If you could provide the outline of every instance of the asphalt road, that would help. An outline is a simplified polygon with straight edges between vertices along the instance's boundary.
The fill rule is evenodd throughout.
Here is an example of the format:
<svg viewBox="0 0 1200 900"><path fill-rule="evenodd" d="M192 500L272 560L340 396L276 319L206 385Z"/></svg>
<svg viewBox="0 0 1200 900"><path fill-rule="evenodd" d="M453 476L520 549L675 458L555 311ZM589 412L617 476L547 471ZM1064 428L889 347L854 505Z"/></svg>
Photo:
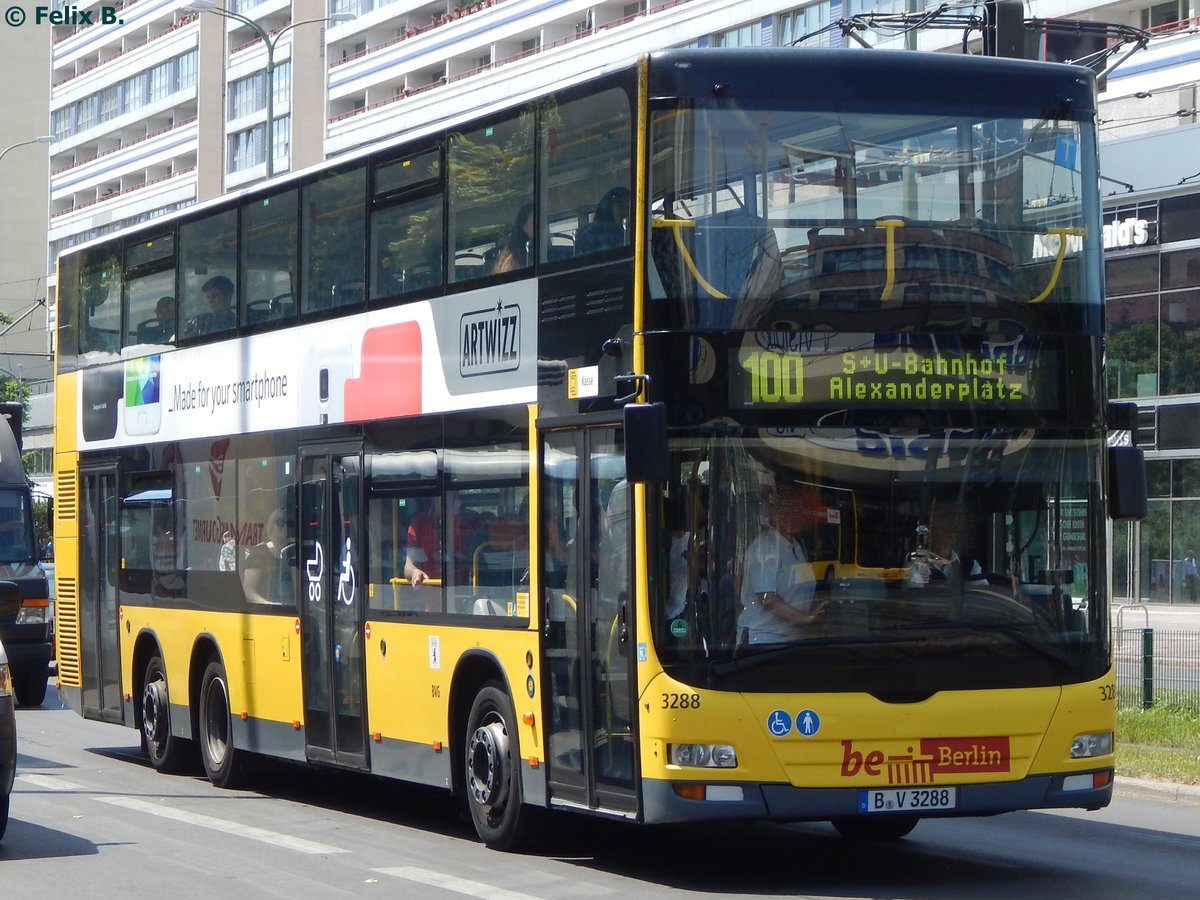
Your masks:
<svg viewBox="0 0 1200 900"><path fill-rule="evenodd" d="M356 897L485 898L489 900L765 896L928 898L1196 897L1200 883L1200 795L1131 782L1120 784L1114 804L1102 811L1014 813L992 819L926 820L904 841L882 844L847 842L824 823L789 825L707 825L684 828L643 828L573 816L555 817L532 852L505 855L484 849L444 795L351 775L274 764L259 770L256 790L222 791L198 776L162 776L150 769L131 729L89 722L53 705L54 691L46 708L18 711L19 772L9 831L0 845L0 897L81 899L277 897L295 899Z"/></svg>

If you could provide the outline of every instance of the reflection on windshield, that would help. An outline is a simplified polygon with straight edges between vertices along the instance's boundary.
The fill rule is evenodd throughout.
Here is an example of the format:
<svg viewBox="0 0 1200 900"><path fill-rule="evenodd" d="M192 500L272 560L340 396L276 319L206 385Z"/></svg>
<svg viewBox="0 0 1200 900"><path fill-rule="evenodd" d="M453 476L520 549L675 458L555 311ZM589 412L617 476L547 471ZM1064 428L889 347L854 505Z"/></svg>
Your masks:
<svg viewBox="0 0 1200 900"><path fill-rule="evenodd" d="M894 313L917 304L964 309L1026 309L1043 303L1073 305L1098 302L1099 293L1090 282L1099 267L1098 243L1082 231L1081 185L1086 183L1084 134L1078 122L1038 118L980 119L946 114L874 114L782 108L742 108L731 102L710 108L666 108L654 120L650 285L659 297L684 300L681 325L711 329L763 329L787 327L813 314L873 309ZM1079 264L1090 251L1091 265Z"/></svg>
<svg viewBox="0 0 1200 900"><path fill-rule="evenodd" d="M674 483L666 505L671 537L663 540L668 584L657 611L656 640L666 662L717 664L710 674L732 671L758 656L769 662L785 650L906 648L915 653L1033 656L1042 664L1073 669L1082 653L1094 654L1106 634L1096 545L1104 539L1092 486L1098 452L1092 445L1018 431L981 433L965 427L918 443L908 434L910 452L904 460L880 458L859 429L798 429L790 435L730 427L724 435L673 442Z"/></svg>

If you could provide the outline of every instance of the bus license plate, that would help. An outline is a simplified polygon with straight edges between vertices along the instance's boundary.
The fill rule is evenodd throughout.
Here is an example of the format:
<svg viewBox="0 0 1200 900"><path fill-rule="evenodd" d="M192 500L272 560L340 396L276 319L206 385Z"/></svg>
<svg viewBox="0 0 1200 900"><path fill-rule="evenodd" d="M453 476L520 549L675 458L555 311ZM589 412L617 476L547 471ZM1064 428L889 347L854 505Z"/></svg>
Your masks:
<svg viewBox="0 0 1200 900"><path fill-rule="evenodd" d="M859 791L859 812L864 813L913 812L955 809L957 796L955 787L934 788L874 789L864 789Z"/></svg>

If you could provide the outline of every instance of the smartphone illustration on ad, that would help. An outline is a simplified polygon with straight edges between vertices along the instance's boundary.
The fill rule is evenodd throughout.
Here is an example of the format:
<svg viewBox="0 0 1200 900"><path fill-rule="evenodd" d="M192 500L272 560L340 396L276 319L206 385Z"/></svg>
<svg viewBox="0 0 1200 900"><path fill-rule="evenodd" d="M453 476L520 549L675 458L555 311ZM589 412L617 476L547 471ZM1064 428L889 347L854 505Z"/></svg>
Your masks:
<svg viewBox="0 0 1200 900"><path fill-rule="evenodd" d="M125 433L131 436L151 435L157 433L161 424L161 355L156 354L125 361L124 377L123 418Z"/></svg>
<svg viewBox="0 0 1200 900"><path fill-rule="evenodd" d="M345 383L352 373L352 345L349 338L343 335L326 336L317 344L309 346L302 363L300 380L298 420L299 424L335 424L345 421L344 408Z"/></svg>

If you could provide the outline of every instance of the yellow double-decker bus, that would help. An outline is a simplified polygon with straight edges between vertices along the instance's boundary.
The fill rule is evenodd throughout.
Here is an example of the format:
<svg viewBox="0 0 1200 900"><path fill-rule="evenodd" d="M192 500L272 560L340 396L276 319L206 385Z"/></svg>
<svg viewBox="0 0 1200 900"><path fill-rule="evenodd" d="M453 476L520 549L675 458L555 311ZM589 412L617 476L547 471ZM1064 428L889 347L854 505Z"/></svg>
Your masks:
<svg viewBox="0 0 1200 900"><path fill-rule="evenodd" d="M518 847L538 813L566 810L650 823L714 820L832 820L845 834L899 837L924 817L1106 805L1112 792L1114 692L1109 616L1108 520L1138 514L1137 448L1107 445L1124 420L1102 398L1102 273L1093 80L1085 69L936 54L786 50L673 50L423 130L76 247L60 256L56 402L57 654L62 692L82 715L138 728L152 766L169 773L199 760L215 785L244 784L248 753L443 787L464 801L487 845ZM830 247L852 295L829 288Z"/></svg>

